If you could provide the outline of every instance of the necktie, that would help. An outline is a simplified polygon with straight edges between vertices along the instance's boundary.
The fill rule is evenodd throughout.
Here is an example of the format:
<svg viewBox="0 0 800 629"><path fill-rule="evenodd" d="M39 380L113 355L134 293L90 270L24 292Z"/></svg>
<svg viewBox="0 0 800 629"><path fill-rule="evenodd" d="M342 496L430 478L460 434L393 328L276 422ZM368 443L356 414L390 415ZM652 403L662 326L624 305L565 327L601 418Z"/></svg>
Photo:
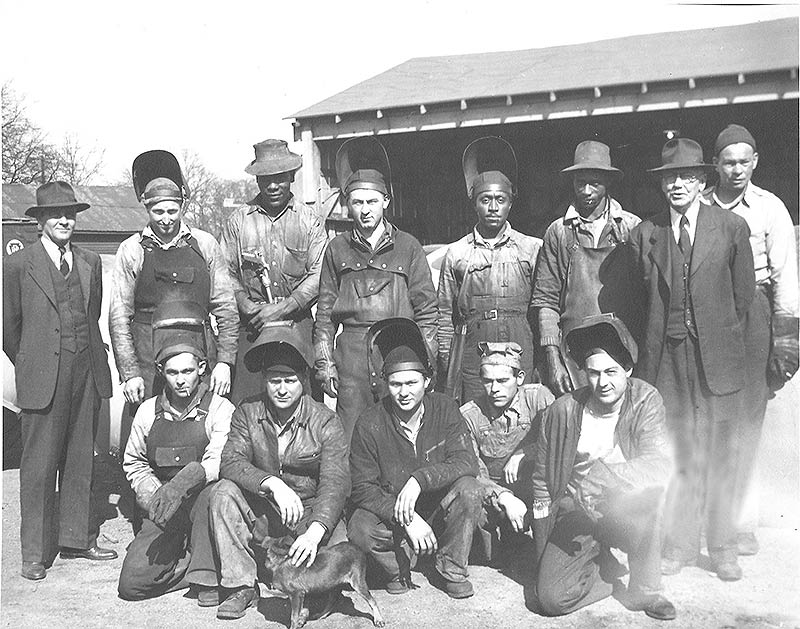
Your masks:
<svg viewBox="0 0 800 629"><path fill-rule="evenodd" d="M70 268L68 263L65 258L66 254L66 249L63 247L59 247L60 256L60 260L59 269L62 275L66 278L70 272Z"/></svg>
<svg viewBox="0 0 800 629"><path fill-rule="evenodd" d="M684 261L688 264L691 258L692 246L688 230L688 220L685 216L681 216L680 221L680 232L678 245L684 257Z"/></svg>

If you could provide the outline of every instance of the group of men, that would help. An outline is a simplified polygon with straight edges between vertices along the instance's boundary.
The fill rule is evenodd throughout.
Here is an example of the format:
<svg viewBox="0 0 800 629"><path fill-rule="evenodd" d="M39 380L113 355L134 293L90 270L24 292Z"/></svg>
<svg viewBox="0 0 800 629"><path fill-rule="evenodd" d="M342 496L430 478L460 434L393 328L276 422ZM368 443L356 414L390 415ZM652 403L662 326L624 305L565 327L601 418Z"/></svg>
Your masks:
<svg viewBox="0 0 800 629"><path fill-rule="evenodd" d="M661 166L653 169L670 208L643 221L610 196L608 189L623 174L612 165L608 145L582 141L564 175L571 185L572 203L540 239L515 231L507 220L516 194L517 162L510 144L494 136L469 144L462 161L468 197L478 218L474 230L448 248L436 290L421 243L385 220L393 191L388 156L376 138L349 139L336 154L336 171L353 229L328 241L323 218L290 193L301 160L279 139L258 143L246 172L256 177L260 193L228 218L220 240L182 221L188 189L175 156L161 150L144 153L133 162L133 185L149 216L146 228L121 244L114 265L109 322L113 349L126 401L123 467L136 497L135 538L127 550L118 586L120 597L137 601L190 585L200 606L215 606L220 619L240 618L258 599L266 539L290 534L289 562L311 566L321 546L348 539L367 552L391 594L412 589L411 570L420 558L432 556L431 581L455 599L473 595L468 568L475 530L490 562L510 549L536 570L531 579L530 607L544 615L563 615L610 595L623 570L609 548L627 552L630 575L623 603L665 621L675 617L675 608L661 593L661 578L697 561L703 529L713 568L723 581L742 578L736 555L757 553L751 503L753 466L769 393L797 371L797 266L792 221L780 200L749 181L759 159L754 138L743 126L730 125L718 136L713 164L706 164L699 143L680 137L664 145ZM22 577L41 580L58 552L65 558L114 559L116 552L98 547L89 508L93 442L101 398L110 396L111 378L98 325L102 289L100 257L70 243L77 213L86 209L68 184L54 181L37 189L37 205L27 211L42 227L42 240L7 259L4 271L4 350L15 364L24 443L21 467ZM720 182L706 190L707 175L715 169ZM322 403L324 393L336 400L336 413Z"/></svg>

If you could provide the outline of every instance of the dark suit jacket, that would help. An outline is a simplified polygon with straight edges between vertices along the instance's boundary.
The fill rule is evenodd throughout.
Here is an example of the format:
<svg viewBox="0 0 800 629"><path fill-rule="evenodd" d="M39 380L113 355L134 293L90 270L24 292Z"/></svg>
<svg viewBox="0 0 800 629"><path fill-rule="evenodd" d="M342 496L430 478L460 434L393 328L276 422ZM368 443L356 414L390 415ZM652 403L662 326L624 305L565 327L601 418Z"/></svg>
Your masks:
<svg viewBox="0 0 800 629"><path fill-rule="evenodd" d="M53 265L41 242L37 242L5 259L3 266L3 349L15 365L18 405L24 409L39 410L47 407L52 400L56 385L60 347L60 321L56 303L56 295L49 267ZM111 397L111 379L106 350L102 340L98 323L102 298L102 267L99 254L72 245L73 272L77 272L80 279L89 326L89 358L98 396Z"/></svg>
<svg viewBox="0 0 800 629"><path fill-rule="evenodd" d="M699 342L701 362L708 386L713 394L722 395L742 389L745 379L745 357L742 321L754 296L755 285L753 259L749 241L750 231L745 221L734 213L701 203L692 253L689 284ZM632 230L631 239L638 260L648 311L644 334L639 343L640 352L637 368L637 376L655 385L666 337L666 328L671 290L682 290L681 286L671 287L671 242L674 238L668 210L645 221Z"/></svg>

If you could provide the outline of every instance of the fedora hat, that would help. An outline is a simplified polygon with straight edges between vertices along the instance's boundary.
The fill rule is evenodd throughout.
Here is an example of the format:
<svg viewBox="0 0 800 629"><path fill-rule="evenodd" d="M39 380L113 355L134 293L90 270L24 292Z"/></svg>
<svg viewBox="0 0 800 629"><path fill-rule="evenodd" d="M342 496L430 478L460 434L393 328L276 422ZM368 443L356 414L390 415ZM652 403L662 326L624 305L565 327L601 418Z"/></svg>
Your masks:
<svg viewBox="0 0 800 629"><path fill-rule="evenodd" d="M703 162L703 153L701 145L694 140L687 138L675 138L666 142L662 149L662 166L656 168L648 169L648 172L657 173L674 170L694 168L705 170L713 170L715 166Z"/></svg>
<svg viewBox="0 0 800 629"><path fill-rule="evenodd" d="M569 173L584 170L597 170L605 172L621 178L623 174L621 170L611 166L610 149L606 144L596 141L588 140L578 144L575 150L574 157L574 164L561 170L560 173Z"/></svg>
<svg viewBox="0 0 800 629"><path fill-rule="evenodd" d="M36 218L39 212L54 209L68 209L78 212L88 209L91 206L87 203L82 203L77 201L72 186L68 183L61 181L55 181L44 184L36 189L36 201L37 205L30 207L25 211L26 215Z"/></svg>
<svg viewBox="0 0 800 629"><path fill-rule="evenodd" d="M247 174L258 176L274 175L287 172L294 172L302 166L302 157L290 151L286 141L275 139L268 139L253 145L255 152L255 159L244 169Z"/></svg>
<svg viewBox="0 0 800 629"><path fill-rule="evenodd" d="M513 193L517 177L517 171L518 167L515 153L511 145L505 140L496 136L486 136L475 140L468 145L462 156L462 166L468 197L472 198L477 194L485 190L489 186L495 184L503 186Z"/></svg>

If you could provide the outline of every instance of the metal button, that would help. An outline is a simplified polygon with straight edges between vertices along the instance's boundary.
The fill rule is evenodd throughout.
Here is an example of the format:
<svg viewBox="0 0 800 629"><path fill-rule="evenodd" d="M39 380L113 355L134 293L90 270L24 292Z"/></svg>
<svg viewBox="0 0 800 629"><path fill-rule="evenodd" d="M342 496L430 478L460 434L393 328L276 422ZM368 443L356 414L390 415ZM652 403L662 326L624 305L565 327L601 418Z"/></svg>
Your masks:
<svg viewBox="0 0 800 629"><path fill-rule="evenodd" d="M383 269L384 267L384 270L387 266L385 263L381 265Z"/></svg>
<svg viewBox="0 0 800 629"><path fill-rule="evenodd" d="M175 459L176 462L179 462L180 461L180 457L178 456L176 456Z"/></svg>
<svg viewBox="0 0 800 629"><path fill-rule="evenodd" d="M172 275L173 277L177 277L177 272L173 272Z"/></svg>
<svg viewBox="0 0 800 629"><path fill-rule="evenodd" d="M398 266L398 270L402 271L403 269L403 267L402 266Z"/></svg>

